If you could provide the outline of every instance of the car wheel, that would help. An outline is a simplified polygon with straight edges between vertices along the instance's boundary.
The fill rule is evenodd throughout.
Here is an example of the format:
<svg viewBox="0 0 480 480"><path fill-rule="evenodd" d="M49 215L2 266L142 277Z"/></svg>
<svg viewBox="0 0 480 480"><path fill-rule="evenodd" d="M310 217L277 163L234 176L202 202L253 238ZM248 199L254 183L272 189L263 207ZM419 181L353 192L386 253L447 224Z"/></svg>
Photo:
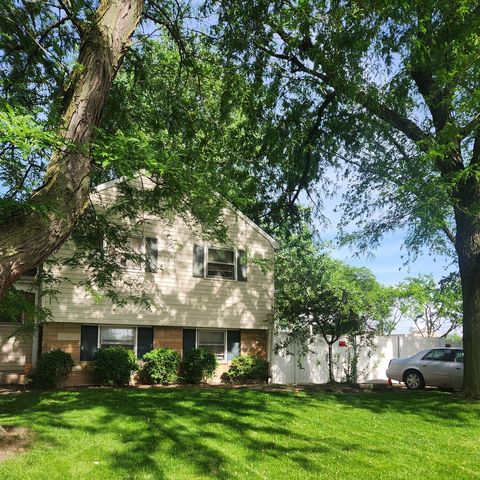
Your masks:
<svg viewBox="0 0 480 480"><path fill-rule="evenodd" d="M421 373L415 370L407 370L404 375L404 382L408 389L413 390L417 390L425 388L425 382L423 377Z"/></svg>

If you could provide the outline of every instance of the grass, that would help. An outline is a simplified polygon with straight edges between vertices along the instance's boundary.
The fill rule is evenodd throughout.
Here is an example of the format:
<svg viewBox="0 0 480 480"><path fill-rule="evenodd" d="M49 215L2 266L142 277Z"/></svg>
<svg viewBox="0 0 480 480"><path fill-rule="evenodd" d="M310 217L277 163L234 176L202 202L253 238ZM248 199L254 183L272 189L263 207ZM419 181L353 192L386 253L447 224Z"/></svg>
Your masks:
<svg viewBox="0 0 480 480"><path fill-rule="evenodd" d="M337 394L322 392L262 391L250 389L213 389L173 388L165 389L86 390L57 392L28 392L0 397L0 424L32 428L35 439L26 453L0 463L0 479L187 479L208 478L231 479L393 479L480 479L480 404L461 400L450 394L435 391Z"/></svg>

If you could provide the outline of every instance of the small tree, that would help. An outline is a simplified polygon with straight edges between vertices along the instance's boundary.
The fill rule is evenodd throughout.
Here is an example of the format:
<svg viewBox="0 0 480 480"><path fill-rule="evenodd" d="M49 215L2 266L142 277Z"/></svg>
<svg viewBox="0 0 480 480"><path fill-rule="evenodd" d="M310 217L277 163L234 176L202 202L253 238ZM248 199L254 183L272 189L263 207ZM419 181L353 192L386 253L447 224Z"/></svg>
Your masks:
<svg viewBox="0 0 480 480"><path fill-rule="evenodd" d="M329 382L335 382L333 367L333 344L341 337L347 335L367 335L375 331L375 327L383 313L383 308L379 309L376 300L381 291L381 286L367 269L351 267L340 261L333 259L319 250L309 231L305 230L299 234L291 237L277 257L276 264L276 299L274 321L276 330L286 333L284 339L275 346L275 350L287 349L293 343L300 345L304 356L309 350L309 346L320 337L324 339L328 346L328 360Z"/></svg>
<svg viewBox="0 0 480 480"><path fill-rule="evenodd" d="M392 334L401 321L401 320L405 318L405 302L403 292L400 286L383 287L384 294L383 299L385 307L385 314L379 323L378 334L388 336Z"/></svg>
<svg viewBox="0 0 480 480"><path fill-rule="evenodd" d="M462 324L462 299L461 288L458 275L451 275L442 279L437 283L431 275L422 275L417 277L407 279L400 287L399 292L405 316L410 319L415 325L413 329L425 337L432 337L440 334L444 338Z"/></svg>

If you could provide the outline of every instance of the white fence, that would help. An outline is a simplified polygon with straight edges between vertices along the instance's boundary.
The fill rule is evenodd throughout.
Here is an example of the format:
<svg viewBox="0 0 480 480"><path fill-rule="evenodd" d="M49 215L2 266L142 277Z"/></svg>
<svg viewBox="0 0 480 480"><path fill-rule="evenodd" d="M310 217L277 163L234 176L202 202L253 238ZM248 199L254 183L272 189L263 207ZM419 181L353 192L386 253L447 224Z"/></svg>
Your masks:
<svg viewBox="0 0 480 480"><path fill-rule="evenodd" d="M461 342L451 342L441 338L426 338L401 335L375 337L372 346L358 347L359 356L357 370L357 382L364 382L376 380L386 380L386 370L389 362L392 358L407 357L425 349L444 346L461 347ZM292 346L289 355L282 353L272 355L271 367L272 383L281 384L319 384L328 382L328 349L325 341L318 341L310 348L314 351L301 359L301 365L299 365L300 348ZM338 340L333 346L335 380L340 381L345 380L350 363L349 358L352 354L353 349L347 340L343 339L347 346L341 346ZM274 345L280 338L273 338Z"/></svg>

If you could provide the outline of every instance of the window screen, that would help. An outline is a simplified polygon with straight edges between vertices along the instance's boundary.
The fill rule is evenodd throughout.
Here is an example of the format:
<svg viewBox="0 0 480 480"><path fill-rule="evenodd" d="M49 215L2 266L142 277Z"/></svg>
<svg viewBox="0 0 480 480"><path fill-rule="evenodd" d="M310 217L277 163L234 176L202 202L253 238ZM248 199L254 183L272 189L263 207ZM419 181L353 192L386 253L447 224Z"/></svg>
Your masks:
<svg viewBox="0 0 480 480"><path fill-rule="evenodd" d="M220 360L225 360L225 331L205 330L197 330L197 342L198 348L203 348L212 352Z"/></svg>
<svg viewBox="0 0 480 480"><path fill-rule="evenodd" d="M209 248L208 252L207 277L235 278L235 254L233 250Z"/></svg>
<svg viewBox="0 0 480 480"><path fill-rule="evenodd" d="M119 327L101 327L100 338L100 343L101 347L116 345L124 346L133 350L135 346L135 328Z"/></svg>
<svg viewBox="0 0 480 480"><path fill-rule="evenodd" d="M128 251L129 255L136 254L140 254L142 251L143 239L140 237L131 237L128 241L131 252ZM124 255L119 258L119 264L123 267L134 269L138 269L142 266L132 259L127 260Z"/></svg>

